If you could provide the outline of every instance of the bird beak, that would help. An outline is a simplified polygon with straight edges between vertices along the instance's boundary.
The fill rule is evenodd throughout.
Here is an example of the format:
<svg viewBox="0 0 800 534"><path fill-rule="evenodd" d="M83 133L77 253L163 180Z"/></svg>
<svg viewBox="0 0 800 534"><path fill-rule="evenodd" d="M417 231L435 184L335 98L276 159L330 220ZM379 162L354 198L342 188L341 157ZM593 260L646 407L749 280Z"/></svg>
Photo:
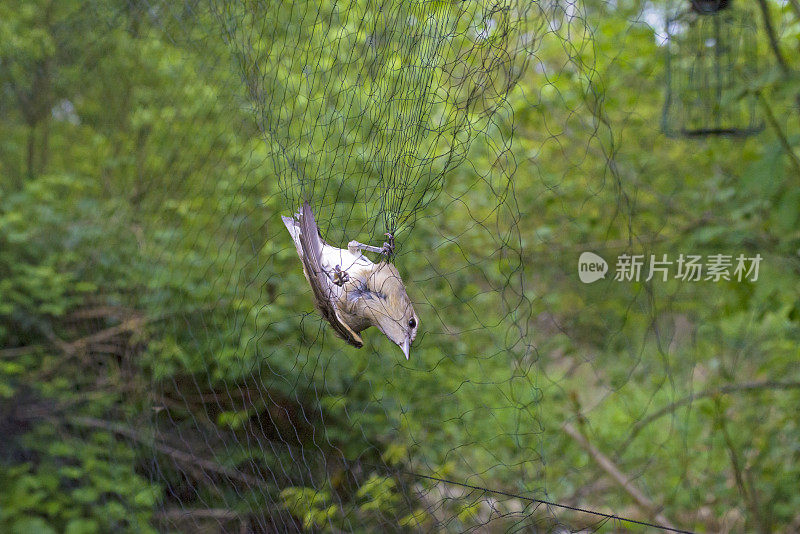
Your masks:
<svg viewBox="0 0 800 534"><path fill-rule="evenodd" d="M407 360L409 360L410 348L410 340L406 338L402 344L400 346Z"/></svg>

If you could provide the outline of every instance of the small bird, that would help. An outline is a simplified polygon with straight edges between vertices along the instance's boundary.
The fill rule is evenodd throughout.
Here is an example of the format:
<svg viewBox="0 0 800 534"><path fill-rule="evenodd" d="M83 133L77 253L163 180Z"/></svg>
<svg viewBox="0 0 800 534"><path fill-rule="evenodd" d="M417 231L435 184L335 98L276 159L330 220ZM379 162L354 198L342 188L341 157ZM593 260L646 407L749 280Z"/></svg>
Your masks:
<svg viewBox="0 0 800 534"><path fill-rule="evenodd" d="M394 253L393 235L387 233L388 241L383 247L368 246L356 241L349 241L347 249L336 248L323 240L310 205L306 201L299 212L292 217L281 216L293 240L302 263L304 274L312 289L316 307L324 319L330 323L337 335L353 346L360 348L363 344L360 332L372 326L376 327L401 348L408 360L411 346L416 337L419 321L396 267L386 259ZM363 255L362 250L381 254L385 257L376 265Z"/></svg>

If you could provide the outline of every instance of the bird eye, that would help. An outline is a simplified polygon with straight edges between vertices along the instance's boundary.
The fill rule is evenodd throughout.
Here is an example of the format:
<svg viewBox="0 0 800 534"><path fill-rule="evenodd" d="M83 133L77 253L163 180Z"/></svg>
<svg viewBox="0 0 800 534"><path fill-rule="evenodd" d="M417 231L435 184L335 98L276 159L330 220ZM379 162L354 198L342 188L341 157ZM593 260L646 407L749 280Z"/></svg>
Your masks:
<svg viewBox="0 0 800 534"><path fill-rule="evenodd" d="M413 329L416 325L417 324L415 318L412 317L408 322L408 326Z"/></svg>

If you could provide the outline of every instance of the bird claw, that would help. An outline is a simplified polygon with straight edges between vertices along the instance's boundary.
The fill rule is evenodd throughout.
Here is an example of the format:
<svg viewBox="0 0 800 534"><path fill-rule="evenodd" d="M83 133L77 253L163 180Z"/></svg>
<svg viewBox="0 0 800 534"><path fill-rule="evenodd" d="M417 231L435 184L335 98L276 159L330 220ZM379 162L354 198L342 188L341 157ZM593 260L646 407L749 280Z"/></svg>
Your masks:
<svg viewBox="0 0 800 534"><path fill-rule="evenodd" d="M349 274L341 269L340 265L336 265L334 269L333 283L340 287L350 280Z"/></svg>
<svg viewBox="0 0 800 534"><path fill-rule="evenodd" d="M394 237L392 233L383 234L388 237L388 241L384 243L382 248L381 253L387 256L393 256L395 249Z"/></svg>

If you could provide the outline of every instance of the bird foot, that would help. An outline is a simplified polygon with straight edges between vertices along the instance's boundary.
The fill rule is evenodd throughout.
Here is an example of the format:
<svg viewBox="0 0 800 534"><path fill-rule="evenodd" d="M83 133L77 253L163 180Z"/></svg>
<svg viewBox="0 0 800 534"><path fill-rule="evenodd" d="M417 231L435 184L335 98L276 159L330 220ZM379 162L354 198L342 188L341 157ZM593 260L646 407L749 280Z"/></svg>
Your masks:
<svg viewBox="0 0 800 534"><path fill-rule="evenodd" d="M387 256L392 256L395 251L395 242L393 234L389 233L384 234L388 237L387 242L384 242L382 247L366 245L357 241L351 241L348 245L348 250L353 254L359 254L364 251L380 254Z"/></svg>
<svg viewBox="0 0 800 534"><path fill-rule="evenodd" d="M349 274L341 269L340 265L336 265L334 269L333 283L341 287L350 279Z"/></svg>
<svg viewBox="0 0 800 534"><path fill-rule="evenodd" d="M381 253L387 256L393 256L395 249L395 244L394 237L392 233L383 234L388 237L388 241L384 243L382 248Z"/></svg>

